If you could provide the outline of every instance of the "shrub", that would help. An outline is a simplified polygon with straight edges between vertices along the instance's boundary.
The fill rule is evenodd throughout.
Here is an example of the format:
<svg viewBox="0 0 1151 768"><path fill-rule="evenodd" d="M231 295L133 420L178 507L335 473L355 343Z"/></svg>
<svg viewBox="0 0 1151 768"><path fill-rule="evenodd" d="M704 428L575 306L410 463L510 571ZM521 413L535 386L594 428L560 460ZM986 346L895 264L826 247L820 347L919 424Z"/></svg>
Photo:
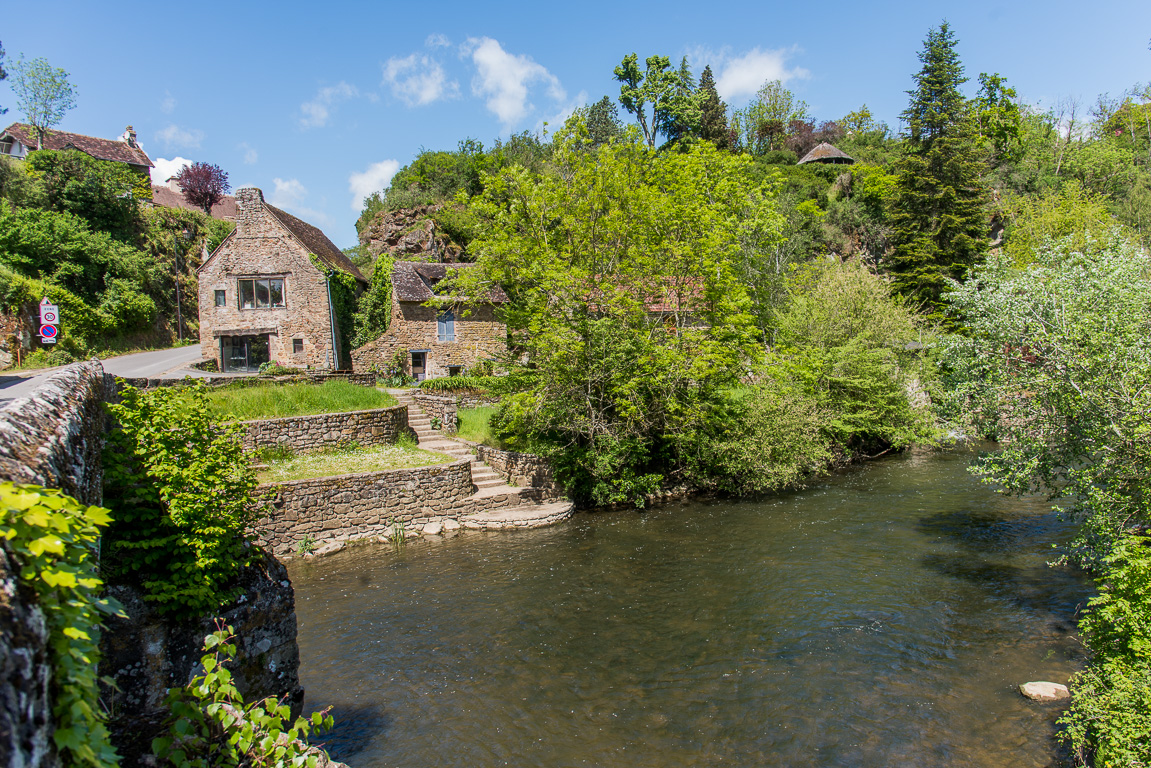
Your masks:
<svg viewBox="0 0 1151 768"><path fill-rule="evenodd" d="M206 637L201 665L205 673L193 679L187 686L170 690L167 700L170 709L169 735L153 740L153 750L163 763L178 768L244 768L271 767L316 768L323 752L308 745L307 740L313 729L329 730L334 724L328 710L313 713L309 719L299 717L291 723L288 705L270 697L247 705L233 683L227 665L236 655L233 627L218 625L217 631Z"/></svg>
<svg viewBox="0 0 1151 768"><path fill-rule="evenodd" d="M508 391L509 382L507 377L491 376L465 375L463 376L452 376L433 379L426 379L419 384L419 389L428 392L459 392L500 393Z"/></svg>
<svg viewBox="0 0 1151 768"><path fill-rule="evenodd" d="M109 524L108 510L82 504L54 489L0 482L0 537L8 541L20 565L19 577L33 587L47 622L52 670L51 699L55 725L54 740L64 765L111 768L119 763L105 727L105 713L99 705L98 671L100 615L122 615L122 607L114 600L100 597L104 585L97 576L100 529Z"/></svg>
<svg viewBox="0 0 1151 768"><path fill-rule="evenodd" d="M249 565L257 553L248 536L248 527L257 520L256 477L241 445L241 426L215 424L209 419L206 387L198 384L186 389L168 388L145 390L124 386L120 403L107 406L117 422L104 448L105 497L115 516L105 540L103 568L112 580L140 585L160 613L186 618L212 611L235 596L228 585L242 567Z"/></svg>

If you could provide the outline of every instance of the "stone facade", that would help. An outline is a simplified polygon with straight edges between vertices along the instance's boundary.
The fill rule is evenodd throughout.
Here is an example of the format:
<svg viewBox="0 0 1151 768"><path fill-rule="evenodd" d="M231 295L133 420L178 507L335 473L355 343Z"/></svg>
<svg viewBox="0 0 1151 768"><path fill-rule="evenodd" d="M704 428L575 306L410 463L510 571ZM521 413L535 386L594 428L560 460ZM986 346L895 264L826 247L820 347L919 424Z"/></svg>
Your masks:
<svg viewBox="0 0 1151 768"><path fill-rule="evenodd" d="M452 308L452 333L444 334L439 323L443 310L424 303L435 298L435 283L442 279L448 268L443 265L412 262L396 262L393 268L392 307L388 331L377 339L352 351L353 369L364 372L374 366L381 369L389 367L398 354L402 361L404 372L419 379L449 376L455 368L462 374L481 361L494 359L506 352L507 326L496 317L495 304L506 300L502 290L492 289L491 302L477 302L465 308ZM423 374L418 373L419 365L412 353L423 356Z"/></svg>
<svg viewBox="0 0 1151 768"><path fill-rule="evenodd" d="M484 445L476 445L476 457L490 466L510 484L526 488L535 488L558 493L559 487L555 480L553 466L545 459L536 455L503 450Z"/></svg>
<svg viewBox="0 0 1151 768"><path fill-rule="evenodd" d="M252 451L268 447L284 447L300 453L355 443L363 446L395 443L401 435L410 432L406 405L362 411L241 422L246 431L243 441L245 450Z"/></svg>
<svg viewBox="0 0 1151 768"><path fill-rule="evenodd" d="M440 423L439 431L445 434L455 434L458 429L457 402L456 398L425 394L417 390L412 393L413 401L432 419L439 419Z"/></svg>
<svg viewBox="0 0 1151 768"><path fill-rule="evenodd" d="M243 344L258 347L266 343L266 358L292 368L350 369L350 361L340 358L340 333L351 329L333 329L333 313L329 303L328 271L336 269L348 272L366 285L363 275L318 230L265 203L260 189L245 188L238 190L236 230L223 241L199 269L199 310L201 353L205 359L215 359L223 372L234 368L238 348ZM244 279L282 280L283 294L279 306L241 308L240 281ZM249 360L264 354L259 350L245 357ZM256 342L235 341L255 338Z"/></svg>
<svg viewBox="0 0 1151 768"><path fill-rule="evenodd" d="M216 615L236 630L237 662L230 665L235 685L248 703L270 696L284 699L296 715L301 711L304 692L298 681L299 656L293 591L285 567L271 556L243 571L237 581L242 596L214 613L193 621L175 624L157 615L134 587L112 586L108 593L124 604L129 618L110 617L103 635L100 674L115 681L116 687L106 687L101 694L115 715L110 724L112 740L122 758L120 764L125 768L154 764L147 760L153 738L162 734L167 709L163 704L168 688L187 684L198 672L204 637L214 631Z"/></svg>

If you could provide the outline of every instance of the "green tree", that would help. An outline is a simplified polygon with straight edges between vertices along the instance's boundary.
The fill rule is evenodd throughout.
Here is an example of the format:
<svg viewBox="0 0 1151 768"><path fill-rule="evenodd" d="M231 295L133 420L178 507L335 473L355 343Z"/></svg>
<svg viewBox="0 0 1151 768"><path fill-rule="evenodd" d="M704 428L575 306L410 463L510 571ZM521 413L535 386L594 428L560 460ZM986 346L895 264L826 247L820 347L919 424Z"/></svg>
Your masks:
<svg viewBox="0 0 1151 768"><path fill-rule="evenodd" d="M967 433L997 436L1000 449L980 457L974 469L1006 493L1045 492L1065 502L1060 509L1082 525L1071 551L1072 558L1092 571L1099 587L1079 626L1092 656L1089 668L1072 679L1072 707L1061 721L1068 727L1061 735L1076 750L1081 764L1139 766L1151 763L1151 552L1146 532L1151 522L1151 394L1145 384L1151 376L1151 273L1145 253L1113 231L1098 239L1050 241L1037 247L1023 270L1008 256L991 257L966 284L953 283L948 298L972 333L947 340L943 357L952 407Z"/></svg>
<svg viewBox="0 0 1151 768"><path fill-rule="evenodd" d="M646 59L646 71L639 70L637 54L631 53L614 70L614 78L621 83L620 102L623 108L635 116L646 144L654 149L657 138L661 133L672 143L698 127L699 114L692 92L693 84L685 56L679 70L672 70L669 57L654 55Z"/></svg>
<svg viewBox="0 0 1151 768"><path fill-rule="evenodd" d="M3 60L5 56L5 51L0 43L0 81L6 80L8 73L3 67ZM7 111L7 107L0 107L0 114L5 114Z"/></svg>
<svg viewBox="0 0 1151 768"><path fill-rule="evenodd" d="M579 498L597 503L640 499L674 477L683 462L683 446L723 387L735 382L758 353L747 293L733 266L740 238L751 228L777 229L769 188L755 180L751 160L726 155L704 141L683 152L658 156L640 143L615 142L591 152L580 148L587 140L586 126L576 117L557 135L555 157L559 173L536 178L517 168L504 169L472 203L489 227L473 244L481 269L472 271L471 283L457 286L462 295L479 295L491 281L504 286L512 301L503 314L517 349L508 365L532 382L527 390L507 398L494 423L513 447L543 441L559 463L562 476Z"/></svg>
<svg viewBox="0 0 1151 768"><path fill-rule="evenodd" d="M778 80L770 80L761 87L752 101L744 109L734 111L732 118L732 127L742 138L745 150L757 155L782 149L789 134L789 127L794 123L810 122L811 116L806 102L800 100Z"/></svg>
<svg viewBox="0 0 1151 768"><path fill-rule="evenodd" d="M939 28L930 30L918 57L924 66L914 77L916 88L908 92L912 98L902 117L907 125L905 150L896 167L899 182L892 204L891 226L894 251L886 267L894 277L897 291L937 313L942 310L940 299L948 278L959 278L982 257L986 249L985 192L981 183L982 164L979 159L973 122L959 87L965 82L953 32L945 21Z"/></svg>
<svg viewBox="0 0 1151 768"><path fill-rule="evenodd" d="M726 117L727 107L720 99L715 84L714 78L710 66L705 66L701 75L697 92L699 94L701 115L700 122L700 135L702 139L712 142L718 149L729 149L730 135Z"/></svg>
<svg viewBox="0 0 1151 768"><path fill-rule="evenodd" d="M68 73L62 69L53 67L43 58L26 61L22 58L12 67L12 87L17 97L17 105L37 132L38 149L43 149L43 140L47 130L61 121L68 110L75 106L75 89L68 81Z"/></svg>
<svg viewBox="0 0 1151 768"><path fill-rule="evenodd" d="M73 214L85 220L93 231L106 233L122 243L139 245L145 227L138 202L132 194L137 184L137 174L124 164L99 160L77 150L56 151L42 150L30 153L26 161L29 167L37 173L43 185L46 197L41 207L54 211Z"/></svg>
<svg viewBox="0 0 1151 768"><path fill-rule="evenodd" d="M1006 85L1006 80L997 73L993 74L981 73L978 77L980 89L975 101L975 117L980 137L985 139L989 146L992 166L1013 160L1019 151L1019 145L1021 117L1016 90Z"/></svg>

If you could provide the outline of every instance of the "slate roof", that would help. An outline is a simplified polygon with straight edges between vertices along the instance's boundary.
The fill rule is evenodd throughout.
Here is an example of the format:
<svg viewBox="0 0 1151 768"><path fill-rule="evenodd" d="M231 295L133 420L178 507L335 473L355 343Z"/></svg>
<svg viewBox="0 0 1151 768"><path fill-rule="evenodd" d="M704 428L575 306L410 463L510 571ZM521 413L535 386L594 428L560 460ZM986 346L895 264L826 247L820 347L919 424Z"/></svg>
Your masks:
<svg viewBox="0 0 1151 768"><path fill-rule="evenodd" d="M461 270L474 268L474 265L464 264L447 265L440 263L398 261L393 265L392 282L393 288L397 301L416 302L425 302L435 297L434 286L448 275L449 270ZM494 285L488 289L485 301L492 303L505 303L509 298L500 286Z"/></svg>
<svg viewBox="0 0 1151 768"><path fill-rule="evenodd" d="M329 267L350 273L355 279L367 285L368 281L346 255L328 239L321 230L265 202L265 208L275 216L310 252L314 254Z"/></svg>
<svg viewBox="0 0 1151 768"><path fill-rule="evenodd" d="M854 163L854 159L845 153L830 144L824 142L819 144L807 153L797 164L802 164L812 162L823 162L849 164Z"/></svg>
<svg viewBox="0 0 1151 768"><path fill-rule="evenodd" d="M184 197L182 193L165 186L152 185L153 196L152 201L154 205L170 208L180 208L191 210L202 211L202 209L189 203ZM237 204L234 196L226 195L222 200L212 207L211 214L213 218L230 220L235 221L237 214Z"/></svg>
<svg viewBox="0 0 1151 768"><path fill-rule="evenodd" d="M44 148L52 150L76 149L97 159L118 162L152 168L153 164L145 152L138 146L134 147L123 141L105 139L81 135L52 129L47 131L44 138ZM15 123L5 128L4 133L12 136L26 146L33 148L37 147L37 132L31 125Z"/></svg>

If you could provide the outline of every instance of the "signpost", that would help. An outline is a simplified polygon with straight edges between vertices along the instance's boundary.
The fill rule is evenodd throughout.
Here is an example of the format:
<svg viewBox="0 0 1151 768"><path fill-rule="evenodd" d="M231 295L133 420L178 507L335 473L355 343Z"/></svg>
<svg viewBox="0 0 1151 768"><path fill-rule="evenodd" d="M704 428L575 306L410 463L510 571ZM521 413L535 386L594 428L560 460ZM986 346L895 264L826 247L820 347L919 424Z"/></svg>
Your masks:
<svg viewBox="0 0 1151 768"><path fill-rule="evenodd" d="M52 304L47 297L44 297L39 305L40 315L40 334L42 344L53 344L57 342L58 328L60 321L59 309L57 305Z"/></svg>

